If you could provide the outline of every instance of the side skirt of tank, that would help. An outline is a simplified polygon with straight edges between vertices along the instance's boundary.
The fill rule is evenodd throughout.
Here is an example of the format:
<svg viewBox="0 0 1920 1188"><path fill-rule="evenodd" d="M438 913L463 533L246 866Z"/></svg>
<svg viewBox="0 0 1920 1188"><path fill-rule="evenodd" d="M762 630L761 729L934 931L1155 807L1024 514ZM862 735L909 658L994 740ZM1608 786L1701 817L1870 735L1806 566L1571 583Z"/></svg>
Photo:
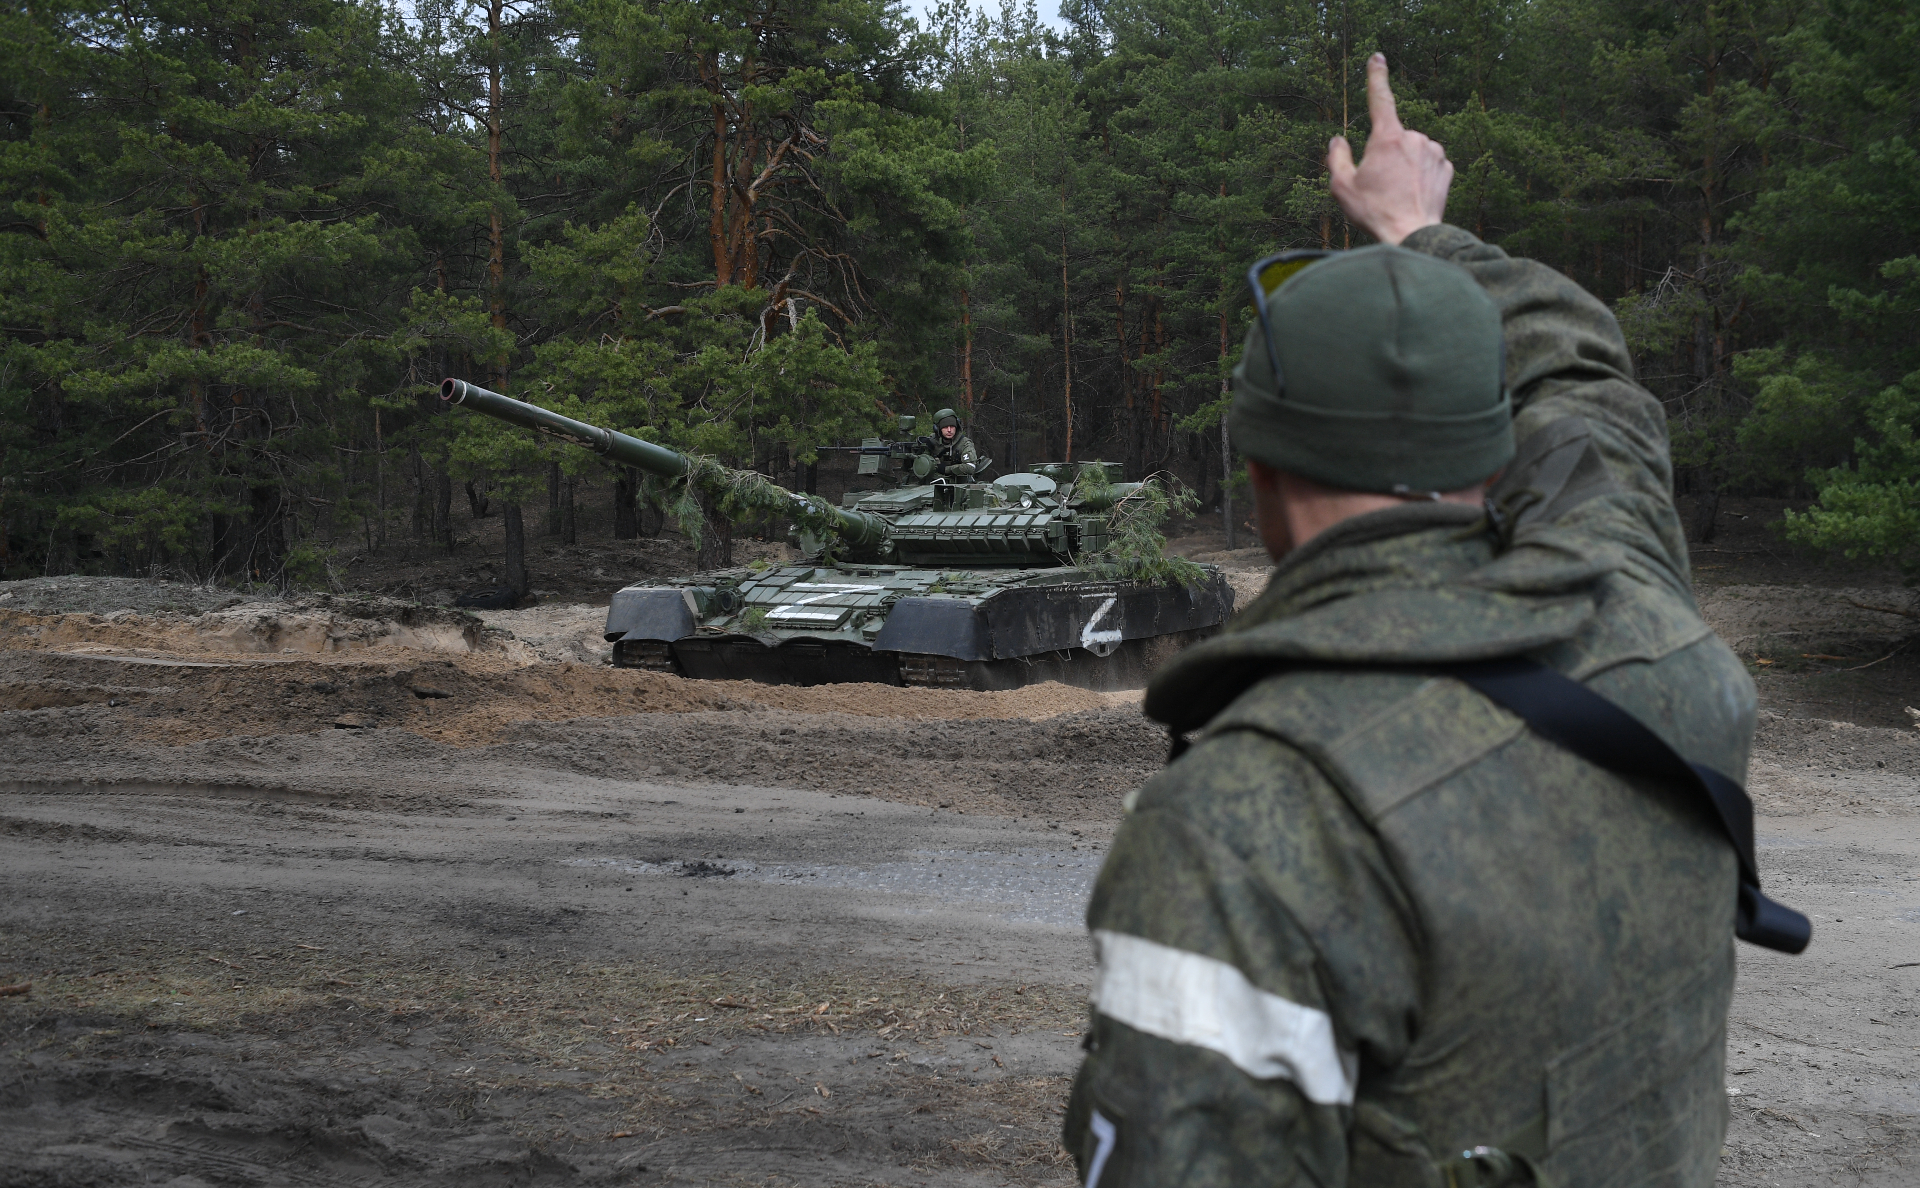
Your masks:
<svg viewBox="0 0 1920 1188"><path fill-rule="evenodd" d="M967 661L939 656L898 654L902 684L919 687L961 688L982 691L1008 690L1051 681L1096 691L1116 691L1144 687L1153 671L1181 649L1219 632L1216 626L1124 641L1104 656L1080 647L1009 658Z"/></svg>
<svg viewBox="0 0 1920 1188"><path fill-rule="evenodd" d="M754 681L761 683L805 686L853 682L983 691L1010 690L1051 680L1100 692L1143 687L1152 671L1184 647L1214 634L1219 628L1208 627L1122 642L1104 657L1080 647L991 660L960 660L945 656L872 650L857 644L796 639L771 648L754 638L744 636L681 639L670 645L655 641L623 641L615 645L615 666L676 673L693 679Z"/></svg>
<svg viewBox="0 0 1920 1188"><path fill-rule="evenodd" d="M893 652L877 652L860 644L799 639L769 647L753 637L739 636L681 638L670 646L676 671L690 678L712 680L748 680L767 684L800 685L852 682L864 682L900 685L899 663Z"/></svg>

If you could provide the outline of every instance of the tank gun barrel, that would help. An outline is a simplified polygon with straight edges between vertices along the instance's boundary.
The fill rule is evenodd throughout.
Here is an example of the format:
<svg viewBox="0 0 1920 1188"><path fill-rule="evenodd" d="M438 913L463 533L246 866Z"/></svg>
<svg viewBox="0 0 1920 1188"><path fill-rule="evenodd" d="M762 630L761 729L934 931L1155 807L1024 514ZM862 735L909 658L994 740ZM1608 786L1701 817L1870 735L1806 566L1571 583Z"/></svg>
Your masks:
<svg viewBox="0 0 1920 1188"><path fill-rule="evenodd" d="M582 447L618 463L634 467L663 479L700 478L692 461L684 454L626 434L582 422L534 405L496 393L458 379L448 378L441 385L442 400L510 423L535 430ZM789 510L804 522L830 521L833 531L857 552L866 555L885 552L889 525L878 517L832 506L824 500L784 490Z"/></svg>
<svg viewBox="0 0 1920 1188"><path fill-rule="evenodd" d="M685 477L690 467L688 459L683 454L628 435L592 425L451 377L441 383L442 400L573 443L625 465L633 466L664 479Z"/></svg>

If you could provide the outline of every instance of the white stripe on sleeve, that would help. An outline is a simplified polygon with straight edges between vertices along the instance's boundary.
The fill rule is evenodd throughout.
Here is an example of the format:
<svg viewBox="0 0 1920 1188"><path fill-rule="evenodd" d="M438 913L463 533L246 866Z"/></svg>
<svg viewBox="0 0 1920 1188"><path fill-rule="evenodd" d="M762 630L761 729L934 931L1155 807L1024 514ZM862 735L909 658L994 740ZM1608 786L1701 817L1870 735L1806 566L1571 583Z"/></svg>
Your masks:
<svg viewBox="0 0 1920 1188"><path fill-rule="evenodd" d="M1100 1014L1156 1037L1217 1052L1253 1078L1290 1080L1314 1104L1351 1104L1354 1099L1358 1057L1337 1047L1329 1014L1254 987L1236 967L1215 959L1113 931L1094 930L1100 965L1091 1001Z"/></svg>

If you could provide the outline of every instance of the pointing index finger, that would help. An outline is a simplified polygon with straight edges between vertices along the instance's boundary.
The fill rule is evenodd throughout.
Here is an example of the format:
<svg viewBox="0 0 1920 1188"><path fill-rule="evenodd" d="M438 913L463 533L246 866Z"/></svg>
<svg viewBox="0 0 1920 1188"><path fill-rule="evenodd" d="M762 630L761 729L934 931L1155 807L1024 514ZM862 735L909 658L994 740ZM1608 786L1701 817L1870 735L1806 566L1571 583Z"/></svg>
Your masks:
<svg viewBox="0 0 1920 1188"><path fill-rule="evenodd" d="M1371 137L1400 132L1402 128L1397 116L1395 101L1389 85L1386 61L1382 53L1374 53L1367 63L1367 85L1369 112L1371 125Z"/></svg>

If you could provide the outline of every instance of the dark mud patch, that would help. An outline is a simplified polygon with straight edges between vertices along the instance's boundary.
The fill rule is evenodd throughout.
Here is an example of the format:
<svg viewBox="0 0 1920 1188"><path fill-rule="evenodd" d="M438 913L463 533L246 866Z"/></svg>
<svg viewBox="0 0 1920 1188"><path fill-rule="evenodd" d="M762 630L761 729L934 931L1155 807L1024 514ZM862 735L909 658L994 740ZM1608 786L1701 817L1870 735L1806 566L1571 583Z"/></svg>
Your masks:
<svg viewBox="0 0 1920 1188"><path fill-rule="evenodd" d="M54 1059L24 1072L4 1086L8 1117L0 1126L0 1150L8 1170L0 1179L10 1186L106 1186L155 1184L272 1184L338 1186L397 1182L428 1185L497 1186L583 1183L579 1168L515 1132L490 1110L462 1117L457 1101L438 1106L377 1085L355 1086L275 1069L206 1068L203 1056L165 1073L123 1061L79 1064Z"/></svg>
<svg viewBox="0 0 1920 1188"><path fill-rule="evenodd" d="M433 913L436 922L478 936L493 939L533 937L546 938L570 934L584 922L584 909L570 906L545 907L522 903L486 901L461 903Z"/></svg>
<svg viewBox="0 0 1920 1188"><path fill-rule="evenodd" d="M0 1087L0 1183L14 1187L219 1184L496 1186L685 1183L828 1184L891 1181L903 1172L928 1185L1060 1182L1068 1169L1056 1139L1067 1087L1057 1051L976 1022L964 1036L838 1035L825 1028L785 1037L744 1033L653 1044L622 1041L635 1027L608 1043L572 1044L578 1063L550 1060L490 1039L470 1018L444 1012L395 1013L341 1000L273 1018L271 1028L178 1029L91 1014L82 1022L56 1012L15 1013L0 1029L10 1069Z"/></svg>

